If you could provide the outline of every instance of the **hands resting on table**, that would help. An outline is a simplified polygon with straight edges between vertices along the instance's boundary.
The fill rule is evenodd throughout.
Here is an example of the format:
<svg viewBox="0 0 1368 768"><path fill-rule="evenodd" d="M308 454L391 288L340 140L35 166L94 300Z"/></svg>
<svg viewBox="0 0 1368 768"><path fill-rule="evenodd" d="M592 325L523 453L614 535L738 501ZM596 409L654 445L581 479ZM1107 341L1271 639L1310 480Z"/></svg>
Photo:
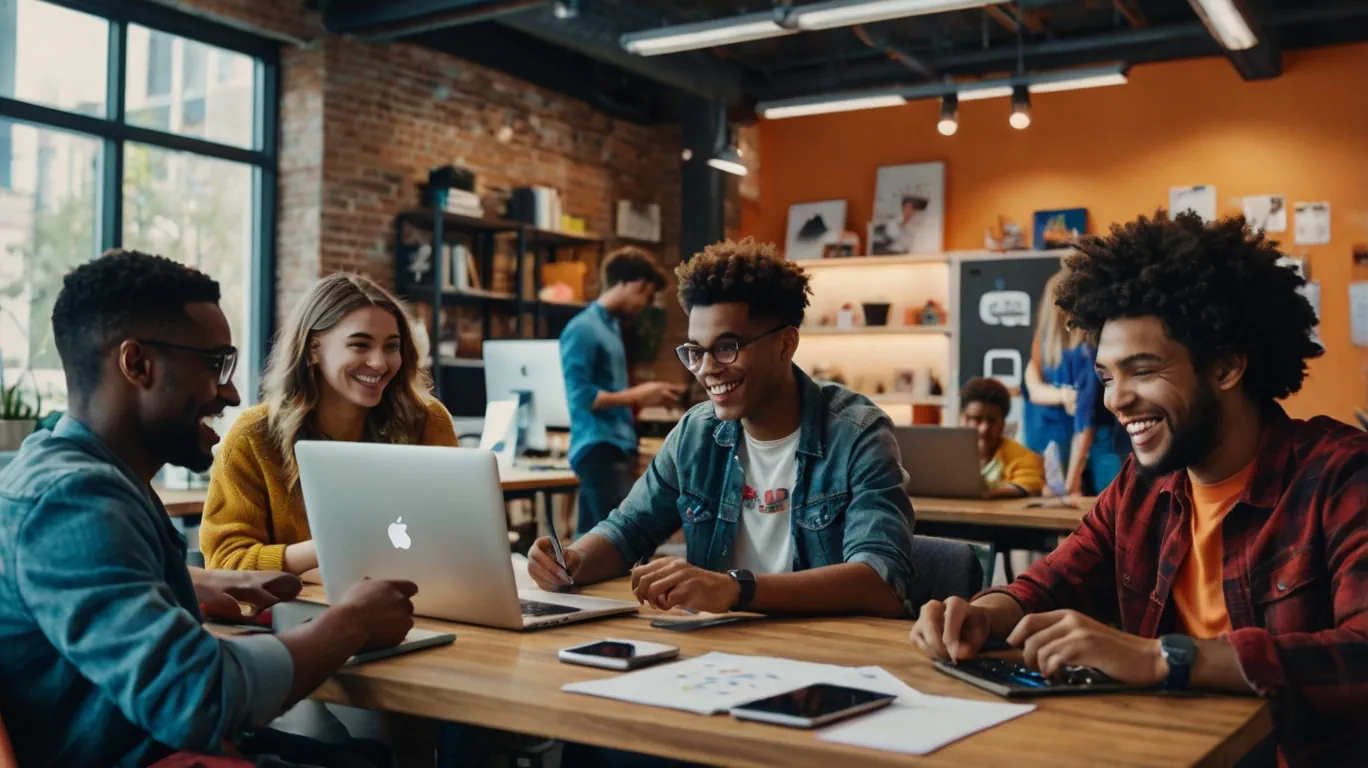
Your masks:
<svg viewBox="0 0 1368 768"><path fill-rule="evenodd" d="M681 609L694 612L727 613L739 600L740 586L731 576L699 568L680 558L668 557L633 567L631 571L632 591L640 603L664 610ZM572 586L584 562L582 553L572 548L564 548L565 569L558 564L549 538L543 537L533 544L528 557L528 573L541 589L548 591L561 591Z"/></svg>

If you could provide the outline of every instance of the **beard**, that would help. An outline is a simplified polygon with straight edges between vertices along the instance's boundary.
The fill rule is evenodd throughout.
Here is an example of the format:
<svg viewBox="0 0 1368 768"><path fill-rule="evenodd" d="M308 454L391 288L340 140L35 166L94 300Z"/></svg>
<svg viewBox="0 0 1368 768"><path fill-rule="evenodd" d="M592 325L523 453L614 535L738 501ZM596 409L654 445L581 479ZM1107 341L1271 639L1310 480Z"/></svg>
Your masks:
<svg viewBox="0 0 1368 768"><path fill-rule="evenodd" d="M199 437L197 429L187 437L182 437L176 441L167 443L170 449L167 463L182 467L196 473L203 473L211 468L213 461L212 453L204 451L200 445Z"/></svg>
<svg viewBox="0 0 1368 768"><path fill-rule="evenodd" d="M1173 432L1172 443L1166 452L1152 465L1140 464L1142 474L1149 479L1179 471L1201 463L1212 450L1219 427L1219 408L1214 388L1209 382L1201 381L1197 385L1195 394L1187 411L1186 423L1179 423L1170 417L1169 424Z"/></svg>

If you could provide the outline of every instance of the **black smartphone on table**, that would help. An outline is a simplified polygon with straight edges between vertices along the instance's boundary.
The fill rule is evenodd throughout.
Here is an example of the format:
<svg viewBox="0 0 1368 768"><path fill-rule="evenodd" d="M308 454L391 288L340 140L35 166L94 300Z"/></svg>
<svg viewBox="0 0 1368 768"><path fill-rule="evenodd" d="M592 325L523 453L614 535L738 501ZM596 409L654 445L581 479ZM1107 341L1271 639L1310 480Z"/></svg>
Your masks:
<svg viewBox="0 0 1368 768"><path fill-rule="evenodd" d="M733 708L729 711L736 719L754 721L805 729L815 728L889 705L898 697L893 695L829 684L815 684L803 688L751 702Z"/></svg>

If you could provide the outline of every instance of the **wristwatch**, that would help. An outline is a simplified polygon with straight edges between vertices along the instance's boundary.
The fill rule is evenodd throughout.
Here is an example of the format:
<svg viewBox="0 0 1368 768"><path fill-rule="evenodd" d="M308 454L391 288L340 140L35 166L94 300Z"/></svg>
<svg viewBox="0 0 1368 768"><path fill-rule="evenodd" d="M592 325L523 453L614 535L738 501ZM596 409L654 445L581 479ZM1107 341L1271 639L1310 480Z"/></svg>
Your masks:
<svg viewBox="0 0 1368 768"><path fill-rule="evenodd" d="M1186 689L1190 680L1191 668L1197 657L1197 647L1195 641L1189 636L1177 634L1170 634L1160 637L1160 651L1169 668L1168 674L1162 685L1163 690L1180 691Z"/></svg>
<svg viewBox="0 0 1368 768"><path fill-rule="evenodd" d="M735 611L744 610L754 600L756 586L755 577L751 571L743 569L728 570L728 575L736 581L740 588L739 597L730 610Z"/></svg>

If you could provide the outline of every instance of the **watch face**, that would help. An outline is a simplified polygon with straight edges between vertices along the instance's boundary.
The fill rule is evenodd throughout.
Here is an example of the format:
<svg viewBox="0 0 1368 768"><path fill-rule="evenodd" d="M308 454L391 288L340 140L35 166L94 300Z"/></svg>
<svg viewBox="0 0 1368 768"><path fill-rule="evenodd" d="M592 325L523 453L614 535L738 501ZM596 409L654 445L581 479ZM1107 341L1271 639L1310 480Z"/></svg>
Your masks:
<svg viewBox="0 0 1368 768"><path fill-rule="evenodd" d="M1169 664L1190 665L1195 662L1196 654L1196 645L1192 638L1181 635L1169 635L1161 638L1161 650Z"/></svg>

